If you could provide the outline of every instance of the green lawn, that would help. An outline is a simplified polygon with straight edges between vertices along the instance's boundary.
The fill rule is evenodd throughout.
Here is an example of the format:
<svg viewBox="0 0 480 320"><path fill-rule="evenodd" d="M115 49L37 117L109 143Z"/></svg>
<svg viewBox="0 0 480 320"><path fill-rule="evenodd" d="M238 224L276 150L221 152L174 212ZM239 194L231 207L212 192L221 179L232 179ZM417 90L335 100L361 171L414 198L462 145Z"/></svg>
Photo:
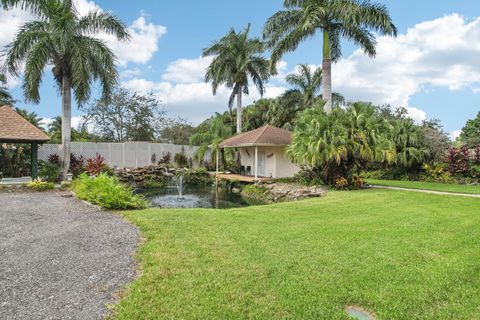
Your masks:
<svg viewBox="0 0 480 320"><path fill-rule="evenodd" d="M449 184L430 182L409 181L389 180L383 180L367 179L367 183L375 185L387 186L400 187L414 189L421 189L437 191L446 192L462 193L473 194L480 194L480 185L467 185L453 184Z"/></svg>
<svg viewBox="0 0 480 320"><path fill-rule="evenodd" d="M152 209L124 214L142 230L145 241L137 253L143 275L128 288L126 295L116 308L116 319L348 319L344 311L346 305L359 305L375 313L378 319L480 319L480 199L386 190L365 190L352 192L330 192L326 198L307 200L294 203L226 210L191 209L187 210L164 210Z"/></svg>

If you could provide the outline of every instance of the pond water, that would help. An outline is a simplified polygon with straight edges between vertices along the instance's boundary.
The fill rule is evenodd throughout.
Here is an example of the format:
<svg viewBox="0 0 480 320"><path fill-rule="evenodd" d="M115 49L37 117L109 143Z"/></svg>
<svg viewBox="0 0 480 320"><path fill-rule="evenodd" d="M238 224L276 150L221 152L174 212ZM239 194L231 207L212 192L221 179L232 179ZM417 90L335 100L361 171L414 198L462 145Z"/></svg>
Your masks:
<svg viewBox="0 0 480 320"><path fill-rule="evenodd" d="M231 192L222 187L218 189L213 186L184 186L180 192L176 186L170 186L165 188L155 189L137 189L137 192L143 194L147 200L151 202L151 207L174 208L213 208L220 209L242 207L254 204L246 201L240 194Z"/></svg>

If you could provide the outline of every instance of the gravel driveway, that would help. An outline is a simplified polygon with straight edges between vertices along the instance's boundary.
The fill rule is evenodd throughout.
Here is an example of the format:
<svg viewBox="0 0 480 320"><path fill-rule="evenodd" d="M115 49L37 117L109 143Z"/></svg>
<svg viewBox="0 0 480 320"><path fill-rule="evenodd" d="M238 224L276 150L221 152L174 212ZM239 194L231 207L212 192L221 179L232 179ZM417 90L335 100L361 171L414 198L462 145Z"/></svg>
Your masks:
<svg viewBox="0 0 480 320"><path fill-rule="evenodd" d="M102 211L71 198L63 198L56 192L44 193L0 193L0 319L102 319L108 312L108 303L115 303L115 295L127 283L133 280L136 274L133 254L139 240L139 230L118 216Z"/></svg>

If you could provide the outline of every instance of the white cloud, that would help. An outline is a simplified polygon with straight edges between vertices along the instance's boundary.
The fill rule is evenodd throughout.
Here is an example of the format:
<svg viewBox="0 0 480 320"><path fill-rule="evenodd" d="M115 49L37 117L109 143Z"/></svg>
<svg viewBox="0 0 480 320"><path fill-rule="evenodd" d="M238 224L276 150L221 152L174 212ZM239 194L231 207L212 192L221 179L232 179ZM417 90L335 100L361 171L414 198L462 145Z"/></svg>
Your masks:
<svg viewBox="0 0 480 320"><path fill-rule="evenodd" d="M444 87L449 90L457 90L467 88L479 91L480 73L480 17L470 21L457 14L453 14L418 24L397 38L383 37L378 38L377 55L375 59L370 59L359 49L348 57L341 60L333 66L333 90L344 94L347 99L371 101L378 104L388 103L395 107L399 106L410 107L411 114L414 118L420 119L425 116L423 111L409 106L410 99L414 94L427 90L429 86Z"/></svg>
<svg viewBox="0 0 480 320"><path fill-rule="evenodd" d="M101 38L104 39L116 55L118 59L118 63L122 66L126 66L129 62L143 64L147 63L152 58L154 53L158 50L158 42L161 37L167 33L166 27L160 25L156 25L147 21L146 17L142 15L131 24L128 28L131 38L129 42L122 42L118 41L111 35L102 35Z"/></svg>
<svg viewBox="0 0 480 320"><path fill-rule="evenodd" d="M455 131L450 132L449 136L452 141L456 141L456 140L460 135L462 131L463 130L453 130Z"/></svg>
<svg viewBox="0 0 480 320"><path fill-rule="evenodd" d="M422 121L427 119L427 115L426 112L420 109L413 107L406 107L407 112L410 117L411 118L418 123L421 123Z"/></svg>
<svg viewBox="0 0 480 320"><path fill-rule="evenodd" d="M178 83L185 83L202 82L204 78L205 72L207 68L214 58L210 57L200 57L195 59L180 59L170 64L169 65L166 70L162 77L163 80Z"/></svg>
<svg viewBox="0 0 480 320"><path fill-rule="evenodd" d="M146 16L142 13L138 19L134 20L128 28L131 38L130 42L121 42L116 40L112 35L102 34L98 36L105 41L117 56L119 65L124 66L130 62L133 63L145 64L152 58L154 53L158 50L158 41L167 31L166 27L148 22ZM21 25L36 18L23 10L16 9L11 10L0 10L0 45L2 48L12 42ZM102 11L102 8L93 1L83 0L76 0L76 8L80 15L84 15L93 10L98 10Z"/></svg>

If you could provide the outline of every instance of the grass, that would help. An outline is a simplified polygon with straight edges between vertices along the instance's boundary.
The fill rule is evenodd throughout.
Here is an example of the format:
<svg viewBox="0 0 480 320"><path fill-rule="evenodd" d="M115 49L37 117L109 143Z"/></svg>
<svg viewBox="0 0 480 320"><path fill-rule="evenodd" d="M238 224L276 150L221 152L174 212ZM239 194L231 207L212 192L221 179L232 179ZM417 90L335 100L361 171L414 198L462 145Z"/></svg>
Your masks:
<svg viewBox="0 0 480 320"><path fill-rule="evenodd" d="M383 180L367 179L367 183L375 185L388 186L416 189L420 189L436 191L457 193L476 194L480 194L480 185L470 185L450 184L430 182L410 181L388 180Z"/></svg>
<svg viewBox="0 0 480 320"><path fill-rule="evenodd" d="M152 209L125 213L126 217L138 226L146 239L137 254L142 271L141 277L129 287L123 300L116 306L116 319L349 319L344 310L346 305L358 305L376 314L378 319L479 319L480 273L480 200L476 199L387 190L364 190L352 192L330 192L326 198L258 207L223 210L194 209L184 210L170 210Z"/></svg>

